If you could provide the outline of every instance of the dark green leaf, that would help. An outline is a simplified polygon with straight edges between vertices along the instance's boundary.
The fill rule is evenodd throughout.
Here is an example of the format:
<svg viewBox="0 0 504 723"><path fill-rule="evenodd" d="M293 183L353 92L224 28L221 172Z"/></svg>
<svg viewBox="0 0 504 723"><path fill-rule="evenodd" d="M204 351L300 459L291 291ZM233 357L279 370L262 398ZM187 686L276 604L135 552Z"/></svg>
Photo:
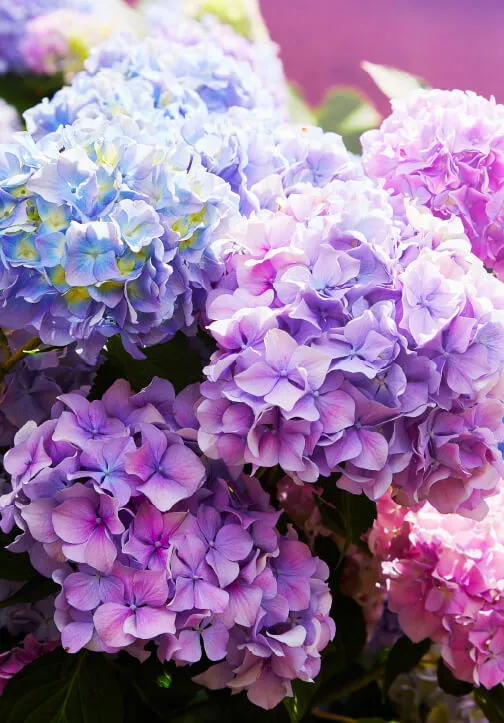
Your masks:
<svg viewBox="0 0 504 723"><path fill-rule="evenodd" d="M59 586L50 579L38 575L29 581L15 593L8 598L0 602L0 608L5 608L16 604L37 602L45 599L59 590Z"/></svg>
<svg viewBox="0 0 504 723"><path fill-rule="evenodd" d="M21 113L41 101L43 97L53 95L55 91L62 87L63 83L63 78L59 75L48 76L24 74L20 75L13 73L8 73L0 76L0 96L13 106Z"/></svg>
<svg viewBox="0 0 504 723"><path fill-rule="evenodd" d="M471 692L473 688L472 684L456 679L441 659L440 658L437 669L437 678L440 688L450 695L456 696L458 697L467 695Z"/></svg>
<svg viewBox="0 0 504 723"><path fill-rule="evenodd" d="M336 594L333 598L333 603L331 614L336 622L336 634L333 645L335 653L341 661L342 667L355 660L366 644L367 636L367 631L362 608L351 598L341 594Z"/></svg>
<svg viewBox="0 0 504 723"><path fill-rule="evenodd" d="M5 536L0 536L0 569L0 579L12 581L26 581L34 577L36 573L31 564L27 553L15 553L5 549L4 544Z"/></svg>
<svg viewBox="0 0 504 723"><path fill-rule="evenodd" d="M338 88L329 92L323 104L316 112L318 123L324 130L338 133L342 136L348 149L355 153L361 153L360 135L365 131L378 126L381 120L381 116L371 102L356 90L349 88Z"/></svg>
<svg viewBox="0 0 504 723"><path fill-rule="evenodd" d="M123 377L127 379L133 388L137 391L147 386L155 376L168 379L178 392L189 384L200 380L202 375L202 369L212 350L206 347L206 337L187 337L179 332L170 342L141 350L146 358L141 360L134 359L124 348L119 336L112 337L106 344L106 354L109 362L116 371L118 377ZM110 365L105 371L111 376ZM97 380L95 385L101 381Z"/></svg>
<svg viewBox="0 0 504 723"><path fill-rule="evenodd" d="M338 488L335 481L331 476L324 484L324 491L322 497L316 498L321 514L323 524L344 539L347 545L352 543L362 548L361 538L369 529L376 518L376 504L363 494L357 496Z"/></svg>
<svg viewBox="0 0 504 723"><path fill-rule="evenodd" d="M58 649L34 661L17 674L7 685L0 700L0 720L4 723L123 723L124 715L122 694L116 677L105 655L82 652L76 655L68 655L59 647Z"/></svg>
<svg viewBox="0 0 504 723"><path fill-rule="evenodd" d="M418 643L414 643L405 636L402 636L395 644L392 648L387 659L384 678L383 693L386 696L393 682L400 674L409 672L419 663L421 659L427 652L430 646L430 641L426 639Z"/></svg>
<svg viewBox="0 0 504 723"><path fill-rule="evenodd" d="M488 690L482 687L474 689L474 696L479 706L487 718L489 723L504 723L504 690L502 685L498 685L492 689Z"/></svg>

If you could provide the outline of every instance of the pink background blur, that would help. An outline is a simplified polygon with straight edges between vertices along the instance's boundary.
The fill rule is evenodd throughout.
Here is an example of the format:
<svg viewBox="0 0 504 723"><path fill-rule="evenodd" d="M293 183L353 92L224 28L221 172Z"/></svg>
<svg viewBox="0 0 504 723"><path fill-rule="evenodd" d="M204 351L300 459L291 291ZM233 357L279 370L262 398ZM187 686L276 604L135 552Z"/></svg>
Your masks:
<svg viewBox="0 0 504 723"><path fill-rule="evenodd" d="M387 102L360 67L361 60L391 65L424 77L430 85L448 89L457 88L474 90L486 96L495 95L498 101L504 102L504 0L261 0L262 11L273 38L280 45L288 78L301 86L307 99L313 104L319 104L329 87L336 85L353 85L364 91L383 111L387 111Z"/></svg>

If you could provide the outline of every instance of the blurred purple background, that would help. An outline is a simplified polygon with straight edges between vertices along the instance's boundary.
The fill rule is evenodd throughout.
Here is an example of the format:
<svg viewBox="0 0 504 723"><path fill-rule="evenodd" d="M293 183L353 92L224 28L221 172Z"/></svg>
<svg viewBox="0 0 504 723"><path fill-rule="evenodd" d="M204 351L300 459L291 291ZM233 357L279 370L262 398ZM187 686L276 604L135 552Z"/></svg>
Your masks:
<svg viewBox="0 0 504 723"><path fill-rule="evenodd" d="M374 100L381 111L387 111L388 103L359 66L362 60L393 66L421 76L431 85L448 89L457 88L474 90L485 96L495 95L498 101L504 102L504 0L261 0L261 7L273 38L280 46L288 78L301 86L307 99L313 104L319 104L329 87L337 85L349 85L358 87Z"/></svg>

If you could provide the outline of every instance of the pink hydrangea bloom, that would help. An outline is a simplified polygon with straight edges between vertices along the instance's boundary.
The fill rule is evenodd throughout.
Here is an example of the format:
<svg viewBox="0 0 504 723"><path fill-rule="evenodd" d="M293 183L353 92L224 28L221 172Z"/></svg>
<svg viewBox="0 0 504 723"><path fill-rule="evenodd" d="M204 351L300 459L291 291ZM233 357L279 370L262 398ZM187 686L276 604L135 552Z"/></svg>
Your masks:
<svg viewBox="0 0 504 723"><path fill-rule="evenodd" d="M370 547L381 563L382 575L387 584L389 608L398 614L400 624L406 635L416 642L428 636L439 644L444 661L458 679L491 688L504 681L504 621L502 567L504 563L504 525L502 519L502 507L504 500L504 486L499 493L488 499L489 512L483 520L475 522L453 514L442 515L427 502L409 510L400 509L387 495L378 502L378 517L369 539Z"/></svg>
<svg viewBox="0 0 504 723"><path fill-rule="evenodd" d="M371 177L383 179L386 188L391 189L394 195L413 199L419 204L427 206L439 218L448 218L453 215L461 218L475 254L501 277L504 273L504 218L502 207L504 192L504 107L471 92L432 90L421 90L413 93L406 98L392 101L392 113L378 130L369 131L362 136L364 168Z"/></svg>

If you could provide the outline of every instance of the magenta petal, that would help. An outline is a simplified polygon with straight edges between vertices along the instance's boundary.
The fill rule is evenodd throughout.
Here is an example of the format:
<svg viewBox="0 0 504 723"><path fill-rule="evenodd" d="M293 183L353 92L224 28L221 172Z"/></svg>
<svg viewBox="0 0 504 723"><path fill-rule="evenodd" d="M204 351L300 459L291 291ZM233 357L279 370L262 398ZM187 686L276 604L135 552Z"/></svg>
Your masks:
<svg viewBox="0 0 504 723"><path fill-rule="evenodd" d="M52 520L55 531L59 538L68 543L75 544L79 544L85 542L89 537L95 527L96 512L91 501L84 498L74 498L67 500L57 507L52 514Z"/></svg>
<svg viewBox="0 0 504 723"><path fill-rule="evenodd" d="M165 477L162 474L156 473L146 482L137 488L160 510L166 512L172 509L178 502L191 496L192 492L183 485L176 481Z"/></svg>
<svg viewBox="0 0 504 723"><path fill-rule="evenodd" d="M147 503L143 503L135 515L134 524L135 535L144 541L148 541L154 543L161 536L163 529L163 519L161 513L154 507Z"/></svg>
<svg viewBox="0 0 504 723"><path fill-rule="evenodd" d="M127 619L134 614L126 606L115 603L105 603L96 610L93 617L94 624L97 632L100 637L107 646L114 647L125 647L136 641L133 635L125 633L124 629L124 625Z"/></svg>
<svg viewBox="0 0 504 723"><path fill-rule="evenodd" d="M250 552L253 544L251 536L239 525L232 524L228 524L219 530L215 539L215 547L230 560L235 561L244 560Z"/></svg>
<svg viewBox="0 0 504 723"><path fill-rule="evenodd" d="M216 661L222 660L226 656L228 640L229 640L229 632L223 623L214 623L203 631L202 636L206 654L210 661Z"/></svg>
<svg viewBox="0 0 504 723"><path fill-rule="evenodd" d="M152 639L159 635L166 633L176 633L175 621L176 617L176 613L165 608L156 608L145 606L137 609L134 614L125 621L124 626L124 631L138 638L145 640Z"/></svg>
<svg viewBox="0 0 504 723"><path fill-rule="evenodd" d="M254 396L262 397L272 391L279 377L279 373L273 369L267 364L263 362L257 362L244 371L237 374L234 379L237 386L242 390Z"/></svg>
<svg viewBox="0 0 504 723"><path fill-rule="evenodd" d="M32 503L21 509L21 516L26 523L33 538L38 541L44 543L49 543L56 542L58 538L53 527L52 520L52 514L55 506L53 499L39 499Z"/></svg>
<svg viewBox="0 0 504 723"><path fill-rule="evenodd" d="M178 660L182 660L189 663L195 663L200 660L202 655L200 634L196 631L190 630L182 630L177 638L180 645L180 649L176 656Z"/></svg>
<svg viewBox="0 0 504 723"><path fill-rule="evenodd" d="M117 548L110 538L106 529L103 525L99 525L92 533L86 545L85 554L85 560L87 564L96 569L102 571L110 571L117 556Z"/></svg>
<svg viewBox="0 0 504 723"><path fill-rule="evenodd" d="M94 631L93 622L73 622L67 625L66 625L61 635L61 644L66 653L76 653L80 650L91 640Z"/></svg>
<svg viewBox="0 0 504 723"><path fill-rule="evenodd" d="M203 580L197 580L194 584L194 607L201 610L209 610L213 612L223 612L225 609L229 601L229 596L227 592Z"/></svg>
<svg viewBox="0 0 504 723"><path fill-rule="evenodd" d="M195 607L194 598L194 582L186 578L179 577L176 581L175 595L170 604L170 609L176 612L181 612L191 610Z"/></svg>
<svg viewBox="0 0 504 723"><path fill-rule="evenodd" d="M239 565L235 562L228 560L220 551L215 548L213 548L208 551L206 558L207 562L212 568L216 574L219 581L220 586L224 588L230 584L238 577L240 570Z"/></svg>
<svg viewBox="0 0 504 723"><path fill-rule="evenodd" d="M229 601L229 607L225 614L227 622L232 626L235 622L246 627L251 627L255 622L263 596L262 590L258 587L247 585L240 585L236 584L231 587L229 591L230 598Z"/></svg>
<svg viewBox="0 0 504 723"><path fill-rule="evenodd" d="M67 601L71 606L83 611L89 611L93 610L102 602L100 594L100 588L99 581L97 576L78 572L70 575L65 579L64 585L64 589Z"/></svg>
<svg viewBox="0 0 504 723"><path fill-rule="evenodd" d="M168 588L166 578L166 571L154 571L149 570L145 571L138 571L133 574L132 588L136 604L141 605L146 604L156 606L164 605L168 596Z"/></svg>
<svg viewBox="0 0 504 723"><path fill-rule="evenodd" d="M359 435L362 446L362 450L360 454L352 460L354 464L368 470L377 471L381 470L387 462L388 456L388 444L385 438L379 433L361 429Z"/></svg>

